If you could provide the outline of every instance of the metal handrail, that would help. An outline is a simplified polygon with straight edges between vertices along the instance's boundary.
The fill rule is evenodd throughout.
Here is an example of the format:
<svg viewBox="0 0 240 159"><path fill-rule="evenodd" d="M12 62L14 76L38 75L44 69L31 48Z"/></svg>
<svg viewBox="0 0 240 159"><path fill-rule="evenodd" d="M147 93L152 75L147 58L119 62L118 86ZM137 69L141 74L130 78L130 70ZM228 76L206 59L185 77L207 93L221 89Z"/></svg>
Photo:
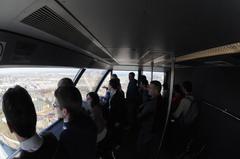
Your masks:
<svg viewBox="0 0 240 159"><path fill-rule="evenodd" d="M203 100L202 103L203 103L214 109L227 115L238 121L240 121L240 117L237 116L232 114L233 113L228 112L228 110L226 109L224 109L212 104L207 101Z"/></svg>

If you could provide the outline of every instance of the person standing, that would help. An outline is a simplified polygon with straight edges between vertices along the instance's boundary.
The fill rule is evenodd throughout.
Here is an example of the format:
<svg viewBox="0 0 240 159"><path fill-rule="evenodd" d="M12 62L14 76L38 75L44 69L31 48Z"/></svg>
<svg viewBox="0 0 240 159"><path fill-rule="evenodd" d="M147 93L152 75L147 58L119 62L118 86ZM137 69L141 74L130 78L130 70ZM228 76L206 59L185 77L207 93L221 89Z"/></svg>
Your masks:
<svg viewBox="0 0 240 159"><path fill-rule="evenodd" d="M44 133L40 135L36 132L36 128L37 116L33 102L31 97L25 89L18 85L13 88L8 89L3 96L2 106L4 115L5 115L7 123L11 133L15 135L20 144L21 153L18 159L52 159L56 151L58 145L58 141L54 135L50 133Z"/></svg>
<svg viewBox="0 0 240 159"><path fill-rule="evenodd" d="M97 129L95 124L91 118L81 109L82 102L82 98L81 94L77 88L72 86L67 86L63 87L58 87L55 91L54 95L55 97L55 101L53 105L57 112L58 117L64 121L64 129L60 135L59 146L55 158L58 159L73 159L77 158L92 159L96 159L96 149L97 133Z"/></svg>

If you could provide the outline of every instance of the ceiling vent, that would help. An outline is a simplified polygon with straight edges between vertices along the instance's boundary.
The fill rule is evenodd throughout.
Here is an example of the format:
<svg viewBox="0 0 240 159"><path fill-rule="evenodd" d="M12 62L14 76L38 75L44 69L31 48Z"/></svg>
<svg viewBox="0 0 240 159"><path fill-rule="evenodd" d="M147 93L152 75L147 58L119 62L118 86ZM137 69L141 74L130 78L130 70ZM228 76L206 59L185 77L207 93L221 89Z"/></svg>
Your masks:
<svg viewBox="0 0 240 159"><path fill-rule="evenodd" d="M93 53L97 56L103 59L109 59L110 57L106 54L99 48L89 39L85 36L74 26L66 20L59 15L57 13L47 6L44 6L23 19L23 20L20 22L25 24L38 29L54 36L71 43L81 48L82 49L89 51ZM110 59L109 63L110 62L115 62Z"/></svg>

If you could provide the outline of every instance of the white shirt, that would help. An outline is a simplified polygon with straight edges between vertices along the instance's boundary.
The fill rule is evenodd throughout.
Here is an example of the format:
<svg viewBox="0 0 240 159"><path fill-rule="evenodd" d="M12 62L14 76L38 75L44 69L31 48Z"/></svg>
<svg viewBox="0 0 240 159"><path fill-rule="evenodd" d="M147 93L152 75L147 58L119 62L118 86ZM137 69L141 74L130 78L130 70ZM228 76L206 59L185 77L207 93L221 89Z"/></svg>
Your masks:
<svg viewBox="0 0 240 159"><path fill-rule="evenodd" d="M173 114L174 118L179 118L181 114L182 115L183 113L183 116L186 114L189 109L194 98L193 96L189 95L187 96L181 100L179 105L176 110Z"/></svg>
<svg viewBox="0 0 240 159"><path fill-rule="evenodd" d="M30 152L32 152L36 151L42 146L43 142L43 138L37 134L35 134L35 135L28 139L20 143L20 148L25 151Z"/></svg>
<svg viewBox="0 0 240 159"><path fill-rule="evenodd" d="M109 105L109 109L111 109L111 105L110 102L113 96L116 94L117 90L112 90L111 92L110 90L110 94Z"/></svg>

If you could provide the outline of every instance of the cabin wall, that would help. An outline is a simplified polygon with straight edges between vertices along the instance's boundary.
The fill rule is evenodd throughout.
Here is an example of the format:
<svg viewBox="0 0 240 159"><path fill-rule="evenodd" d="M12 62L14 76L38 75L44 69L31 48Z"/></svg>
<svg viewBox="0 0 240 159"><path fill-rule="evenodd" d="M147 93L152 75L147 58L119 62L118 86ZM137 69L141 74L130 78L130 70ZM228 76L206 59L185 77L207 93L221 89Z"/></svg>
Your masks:
<svg viewBox="0 0 240 159"><path fill-rule="evenodd" d="M207 100L208 102L226 109L231 112L235 114L240 116L240 111L239 100L236 100L239 98L240 84L240 68L232 68L228 67L230 68L209 68L181 69L177 69L175 72L175 83L180 83L184 81L184 80L188 80L192 81L193 85L193 93L197 98Z"/></svg>
<svg viewBox="0 0 240 159"><path fill-rule="evenodd" d="M239 117L240 115L240 108L239 104L240 102L239 98L240 84L239 85L240 77L240 68L236 68L230 67L226 68L220 67L216 68L198 68L180 69L176 69L175 74L175 83L180 83L186 80L192 81L193 85L193 95L198 99L209 101L208 102L226 110L231 113ZM239 150L240 136L239 138L240 130L240 121L234 119L223 113L212 108L205 104L200 103L201 111L199 123L198 128L198 136L201 142L206 144L205 153L212 158L239 158Z"/></svg>

